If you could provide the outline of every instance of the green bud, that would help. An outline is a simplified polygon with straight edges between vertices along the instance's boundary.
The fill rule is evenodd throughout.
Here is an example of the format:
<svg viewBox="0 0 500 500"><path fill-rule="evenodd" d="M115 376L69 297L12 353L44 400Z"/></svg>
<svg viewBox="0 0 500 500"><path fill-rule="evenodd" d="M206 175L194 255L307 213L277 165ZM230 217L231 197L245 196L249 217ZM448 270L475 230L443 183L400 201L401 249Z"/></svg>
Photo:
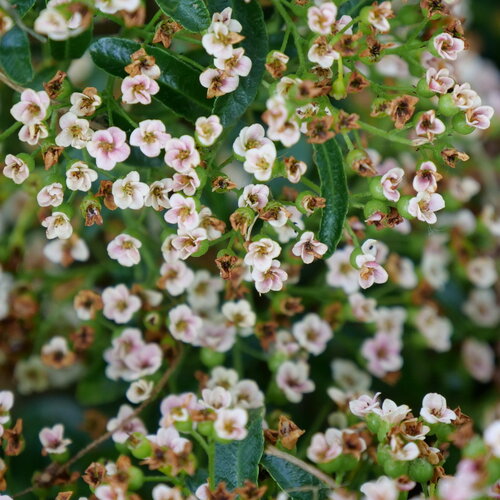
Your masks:
<svg viewBox="0 0 500 500"><path fill-rule="evenodd" d="M408 466L409 468L408 462L404 461L395 460L389 457L384 463L383 468L386 475L392 478L397 478L404 475L407 475L408 471Z"/></svg>
<svg viewBox="0 0 500 500"><path fill-rule="evenodd" d="M330 92L330 96L337 100L341 100L346 98L347 96L347 92L346 85L344 81L344 79L339 76L333 83L332 85L332 89Z"/></svg>
<svg viewBox="0 0 500 500"><path fill-rule="evenodd" d="M213 421L203 421L198 423L197 427L197 431L202 435L208 437L213 436L214 430L213 425Z"/></svg>
<svg viewBox="0 0 500 500"><path fill-rule="evenodd" d="M150 311L152 312L147 313L145 317L144 318L143 323L145 327L148 331L156 332L159 331L162 323L162 318L159 312L155 311Z"/></svg>
<svg viewBox="0 0 500 500"><path fill-rule="evenodd" d="M138 459L144 459L152 455L152 447L150 441L142 434L138 432L134 432L127 441L128 448L133 456Z"/></svg>
<svg viewBox="0 0 500 500"><path fill-rule="evenodd" d="M466 120L465 113L461 112L454 115L452 121L452 125L454 130L458 133L462 135L467 135L473 132L475 128L467 124Z"/></svg>
<svg viewBox="0 0 500 500"><path fill-rule="evenodd" d="M174 425L176 429L180 432L184 432L188 433L192 430L193 426L193 424L191 420L186 420L188 421L175 421Z"/></svg>
<svg viewBox="0 0 500 500"><path fill-rule="evenodd" d="M128 483L128 489L132 491L136 491L142 487L144 483L144 475L141 469L132 465L127 472L129 480Z"/></svg>
<svg viewBox="0 0 500 500"><path fill-rule="evenodd" d="M209 368L211 368L223 364L225 357L225 353L217 352L209 348L204 347L200 351L200 358L203 364Z"/></svg>
<svg viewBox="0 0 500 500"><path fill-rule="evenodd" d="M433 477L434 471L434 467L426 460L422 458L418 458L410 462L408 470L409 477L414 481L421 483L425 483L429 481Z"/></svg>
<svg viewBox="0 0 500 500"><path fill-rule="evenodd" d="M386 198L383 192L383 188L381 182L381 176L376 176L378 177L374 177L369 180L369 188L370 192L375 199L384 201Z"/></svg>
<svg viewBox="0 0 500 500"><path fill-rule="evenodd" d="M359 269L359 267L356 262L356 258L364 253L363 252L360 247L356 247L351 253L350 258L350 263L355 269ZM374 415L375 414L370 414L366 417L368 418L370 415Z"/></svg>
<svg viewBox="0 0 500 500"><path fill-rule="evenodd" d="M433 97L436 93L430 89L427 82L425 77L419 80L417 84L416 90L419 97L428 98Z"/></svg>
<svg viewBox="0 0 500 500"><path fill-rule="evenodd" d="M200 242L200 246L198 250L191 255L194 257L200 257L206 253L209 249L209 247L210 245L208 240L203 240Z"/></svg>
<svg viewBox="0 0 500 500"><path fill-rule="evenodd" d="M438 103L438 111L445 116L453 116L460 111L454 100L451 94L447 93L440 96Z"/></svg>
<svg viewBox="0 0 500 500"><path fill-rule="evenodd" d="M373 214L378 212L384 214L388 214L390 210L388 205L382 201L376 200L370 200L365 204L364 209L364 215L367 220Z"/></svg>
<svg viewBox="0 0 500 500"><path fill-rule="evenodd" d="M400 215L405 218L410 219L415 218L412 214L408 212L408 209L409 203L413 196L407 195L404 196L401 196L397 203L397 209Z"/></svg>

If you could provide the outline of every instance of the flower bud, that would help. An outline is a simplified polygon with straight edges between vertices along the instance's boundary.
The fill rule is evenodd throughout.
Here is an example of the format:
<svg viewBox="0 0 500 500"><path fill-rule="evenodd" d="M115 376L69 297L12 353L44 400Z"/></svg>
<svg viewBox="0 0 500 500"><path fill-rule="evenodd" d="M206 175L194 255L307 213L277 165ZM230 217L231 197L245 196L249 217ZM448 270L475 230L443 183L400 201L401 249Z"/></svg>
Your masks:
<svg viewBox="0 0 500 500"><path fill-rule="evenodd" d="M383 187L381 183L381 176L378 176L371 179L370 178L369 184L369 188L370 192L375 199L378 200L382 200L380 201L386 200L386 198L383 191Z"/></svg>
<svg viewBox="0 0 500 500"><path fill-rule="evenodd" d="M411 479L419 483L425 483L429 481L433 477L434 471L434 467L426 460L422 458L418 458L410 462L408 470L408 474Z"/></svg>
<svg viewBox="0 0 500 500"><path fill-rule="evenodd" d="M449 94L444 94L440 96L438 103L438 111L445 116L453 116L460 111L454 100L452 95L448 93Z"/></svg>
<svg viewBox="0 0 500 500"><path fill-rule="evenodd" d="M224 353L218 352L213 350L209 348L202 348L200 352L200 358L203 364L209 368L212 368L219 365L223 364L225 357Z"/></svg>
<svg viewBox="0 0 500 500"><path fill-rule="evenodd" d="M138 432L133 432L129 437L126 443L132 455L136 458L140 459L144 459L148 457L152 454L152 447L150 441L142 434Z"/></svg>
<svg viewBox="0 0 500 500"><path fill-rule="evenodd" d="M412 198L412 196L406 195L405 196L401 196L397 203L397 209L400 215L407 219L411 219L415 217L408 211L408 209L409 203Z"/></svg>
<svg viewBox="0 0 500 500"><path fill-rule="evenodd" d="M467 124L465 114L463 113L458 113L453 116L452 123L453 129L458 133L463 135L467 135L473 132L475 128Z"/></svg>

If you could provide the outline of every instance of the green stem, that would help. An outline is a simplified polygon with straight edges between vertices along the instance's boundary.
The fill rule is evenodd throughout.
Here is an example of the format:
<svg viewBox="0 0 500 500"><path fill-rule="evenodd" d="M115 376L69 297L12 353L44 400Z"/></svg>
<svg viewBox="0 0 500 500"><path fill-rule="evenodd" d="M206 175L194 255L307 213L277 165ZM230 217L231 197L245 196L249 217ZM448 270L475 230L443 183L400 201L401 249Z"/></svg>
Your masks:
<svg viewBox="0 0 500 500"><path fill-rule="evenodd" d="M158 10L149 22L144 28L146 31L150 31L155 25L159 19L160 19L163 14L164 13L160 10Z"/></svg>
<svg viewBox="0 0 500 500"><path fill-rule="evenodd" d="M344 226L347 232L352 239L355 244L356 247L360 247L360 243L356 235L352 229L350 225L346 219Z"/></svg>
<svg viewBox="0 0 500 500"><path fill-rule="evenodd" d="M209 444L208 449L208 458L209 480L209 489L214 490L216 486L215 481L215 441L212 439Z"/></svg>
<svg viewBox="0 0 500 500"><path fill-rule="evenodd" d="M397 143L409 146L414 146L411 140L392 135L388 132L368 124L364 122L358 122L358 123L363 130L372 134L386 139Z"/></svg>
<svg viewBox="0 0 500 500"><path fill-rule="evenodd" d="M302 73L306 66L306 62L304 54L302 48L302 38L299 33L296 25L288 14L286 10L280 0L272 0L277 10L285 22L287 28L291 31L297 51L299 60L299 67L298 71L299 75Z"/></svg>
<svg viewBox="0 0 500 500"><path fill-rule="evenodd" d="M300 182L305 185L309 188L313 190L317 193L319 193L321 192L321 188L315 183L306 177L304 175L302 178L301 176Z"/></svg>
<svg viewBox="0 0 500 500"><path fill-rule="evenodd" d="M22 126L22 123L18 122L16 122L8 128L1 134L0 135L0 141L2 141L8 138L8 137Z"/></svg>
<svg viewBox="0 0 500 500"><path fill-rule="evenodd" d="M241 348L241 339L237 334L235 341L232 351L233 361L233 366L235 370L236 370L238 374L240 379L243 378L243 364Z"/></svg>
<svg viewBox="0 0 500 500"><path fill-rule="evenodd" d="M191 430L189 434L193 436L203 449L207 455L208 456L210 456L210 448L203 436L193 429L194 430Z"/></svg>

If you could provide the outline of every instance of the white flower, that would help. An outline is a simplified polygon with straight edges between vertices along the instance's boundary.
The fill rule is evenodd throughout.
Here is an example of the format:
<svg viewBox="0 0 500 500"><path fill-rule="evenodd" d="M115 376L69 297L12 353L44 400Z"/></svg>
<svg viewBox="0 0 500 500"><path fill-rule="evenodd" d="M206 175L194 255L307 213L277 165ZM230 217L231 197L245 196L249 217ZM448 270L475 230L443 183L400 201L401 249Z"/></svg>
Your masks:
<svg viewBox="0 0 500 500"><path fill-rule="evenodd" d="M142 245L141 241L127 234L123 233L114 238L107 246L107 251L110 258L117 260L119 264L126 267L130 267L139 263L140 261L140 254L139 249Z"/></svg>
<svg viewBox="0 0 500 500"><path fill-rule="evenodd" d="M70 98L71 106L69 111L77 116L90 116L95 112L96 108L100 106L102 102L101 97L97 93L95 88L89 88L90 91L84 90L84 93L75 92L71 94Z"/></svg>
<svg viewBox="0 0 500 500"><path fill-rule="evenodd" d="M247 253L244 259L245 264L251 266L260 271L266 271L271 267L273 259L279 256L281 249L279 244L269 238L263 238L249 244Z"/></svg>
<svg viewBox="0 0 500 500"><path fill-rule="evenodd" d="M149 398L153 389L154 385L153 381L149 380L142 379L135 381L131 384L126 393L126 396L129 401L134 404L137 404L142 402Z"/></svg>
<svg viewBox="0 0 500 500"><path fill-rule="evenodd" d="M87 120L82 118L78 118L75 114L68 112L60 117L59 124L61 131L56 137L55 141L58 146L66 147L70 146L77 149L81 149L85 148L93 133Z"/></svg>
<svg viewBox="0 0 500 500"><path fill-rule="evenodd" d="M65 213L61 212L52 212L52 215L45 218L42 222L42 226L46 228L46 235L48 239L60 238L61 239L69 239L73 232L69 217Z"/></svg>
<svg viewBox="0 0 500 500"><path fill-rule="evenodd" d="M455 412L447 408L446 400L442 395L435 393L428 393L423 399L420 414L426 422L433 424L438 423L450 423L457 418Z"/></svg>
<svg viewBox="0 0 500 500"><path fill-rule="evenodd" d="M19 184L23 183L29 176L29 168L25 161L18 157L11 154L7 154L5 158L5 165L3 169L3 174L8 178L14 181L14 183Z"/></svg>
<svg viewBox="0 0 500 500"><path fill-rule="evenodd" d="M277 372L276 379L277 385L285 394L288 400L294 403L302 402L303 394L313 392L315 388L315 385L313 381L309 380L309 365L303 361L294 362L290 361L285 361L279 368Z"/></svg>
<svg viewBox="0 0 500 500"><path fill-rule="evenodd" d="M64 196L64 192L63 187L60 183L56 182L43 187L37 195L37 202L40 207L44 207L51 206L56 207L62 204Z"/></svg>
<svg viewBox="0 0 500 500"><path fill-rule="evenodd" d="M300 321L293 325L292 333L300 345L310 353L314 355L319 355L324 351L328 342L333 336L332 330L326 321L322 320L317 314L309 313Z"/></svg>
<svg viewBox="0 0 500 500"><path fill-rule="evenodd" d="M98 177L97 172L90 168L89 168L87 164L81 161L77 161L71 165L69 169L66 172L66 184L69 189L74 191L79 190L85 192L89 191L91 189L91 185Z"/></svg>
<svg viewBox="0 0 500 500"><path fill-rule="evenodd" d="M140 182L140 177L138 171L133 171L128 173L125 178L116 180L113 184L112 189L113 198L117 206L122 209L130 208L133 209L139 209L143 207L145 198L149 192L149 187L146 183Z"/></svg>
<svg viewBox="0 0 500 500"><path fill-rule="evenodd" d="M248 415L247 411L241 408L237 408L233 409L221 409L217 414L217 418L214 424L214 430L219 438L227 440L243 440L247 435L247 431L245 427L248 421Z"/></svg>
<svg viewBox="0 0 500 500"><path fill-rule="evenodd" d="M204 146L209 146L213 145L222 132L223 128L220 122L220 118L216 115L212 115L208 117L200 117L196 120L195 125L196 133L196 137L200 143Z"/></svg>
<svg viewBox="0 0 500 500"><path fill-rule="evenodd" d="M495 456L500 458L500 420L496 420L487 427L484 432L484 440L488 447L490 447L492 451Z"/></svg>
<svg viewBox="0 0 500 500"><path fill-rule="evenodd" d="M247 329L251 328L255 325L256 319L256 315L248 301L243 299L236 302L232 302L228 301L223 304L221 312L227 318L228 322L238 328Z"/></svg>
<svg viewBox="0 0 500 500"><path fill-rule="evenodd" d="M254 175L257 180L262 181L268 181L271 177L273 166L276 159L276 149L273 143L269 143L257 149L250 149L246 154L246 159L244 163L244 170Z"/></svg>

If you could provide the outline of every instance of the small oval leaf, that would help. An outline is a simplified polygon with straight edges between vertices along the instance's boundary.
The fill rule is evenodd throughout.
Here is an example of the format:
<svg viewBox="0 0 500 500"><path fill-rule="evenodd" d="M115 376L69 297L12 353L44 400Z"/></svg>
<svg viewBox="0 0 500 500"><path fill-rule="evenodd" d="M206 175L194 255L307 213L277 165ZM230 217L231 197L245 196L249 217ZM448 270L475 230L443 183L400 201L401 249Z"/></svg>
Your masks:
<svg viewBox="0 0 500 500"><path fill-rule="evenodd" d="M156 2L162 11L171 17L189 31L194 32L200 32L208 28L210 21L210 16L207 8L202 0L156 0Z"/></svg>
<svg viewBox="0 0 500 500"><path fill-rule="evenodd" d="M199 83L199 71L180 59L173 53L157 47L147 46L146 50L149 55L154 56L162 74L158 80L160 92L153 97L159 101L175 113L193 122L200 116L210 114L211 110L210 104L205 97L205 90ZM127 76L123 68L131 62L130 55L141 48L141 44L134 41L112 37L99 39L90 46L90 53L96 65L108 73L121 78Z"/></svg>
<svg viewBox="0 0 500 500"><path fill-rule="evenodd" d="M332 255L335 250L342 235L343 227L348 208L348 194L346 178L344 167L343 155L337 142L334 138L322 144L314 144L313 149L315 162L317 166L320 179L321 191L321 196L326 199L326 205L323 210L319 233L319 239L328 246L328 250L324 257L326 258Z"/></svg>
<svg viewBox="0 0 500 500"><path fill-rule="evenodd" d="M264 443L264 439L262 425L263 409L249 410L249 418L248 435L244 440L231 442L226 444L217 443L215 450L215 483L225 482L228 490L232 490L243 485L243 483L247 480L257 484L258 476L258 465L263 453Z"/></svg>
<svg viewBox="0 0 500 500"><path fill-rule="evenodd" d="M35 5L36 1L37 0L9 0L11 5L12 5L12 8L16 10L18 14L21 18L25 16L28 11Z"/></svg>
<svg viewBox="0 0 500 500"><path fill-rule="evenodd" d="M0 38L0 66L8 77L15 82L24 85L31 81L34 75L31 60L31 53L29 41L27 34L17 26L15 26Z"/></svg>
<svg viewBox="0 0 500 500"><path fill-rule="evenodd" d="M252 0L248 3L242 0L234 0L223 2L218 1L211 4L212 8L216 6L218 11L225 7L231 6L233 10L232 17L242 24L242 34L245 38L240 45L245 49L245 53L252 61L252 69L247 77L241 77L238 88L233 92L217 98L214 105L213 113L219 116L224 126L233 125L253 102L255 98L264 73L266 56L268 52L268 37L261 7L256 0Z"/></svg>

